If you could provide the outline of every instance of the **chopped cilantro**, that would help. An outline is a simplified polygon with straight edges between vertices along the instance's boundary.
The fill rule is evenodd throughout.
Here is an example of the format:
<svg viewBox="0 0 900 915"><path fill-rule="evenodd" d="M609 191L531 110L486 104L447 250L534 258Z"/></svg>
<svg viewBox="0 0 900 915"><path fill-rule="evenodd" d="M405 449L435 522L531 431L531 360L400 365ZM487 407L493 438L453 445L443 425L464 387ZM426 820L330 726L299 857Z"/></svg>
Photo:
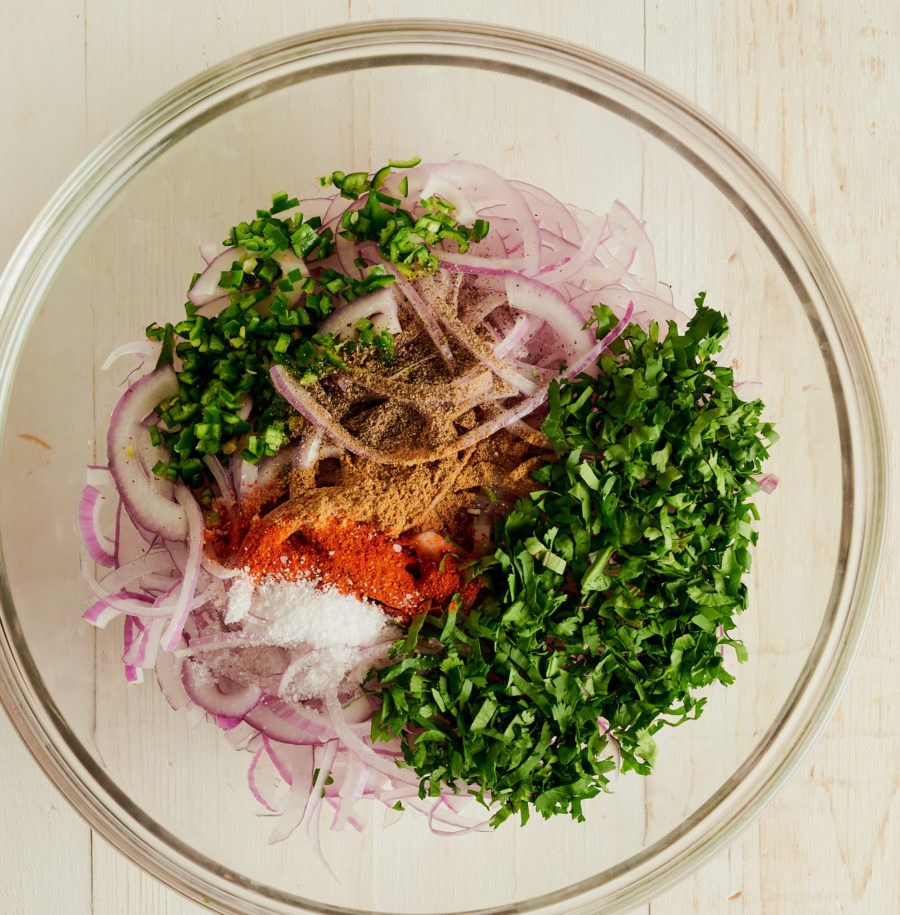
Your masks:
<svg viewBox="0 0 900 915"><path fill-rule="evenodd" d="M444 620L428 615L395 650L395 662L379 671L382 707L373 720L373 739L402 735L405 760L421 778L420 795L438 793L442 782L472 784L499 805L493 825L516 813L526 820L531 807L546 817L566 811L580 821L583 801L605 790L614 766L599 718L606 720L620 747L624 769L648 774L656 758L655 733L698 716L707 700L697 692L715 682L732 683L718 647L731 644L742 661L747 653L733 636L734 616L748 606L743 574L750 568L757 474L776 433L761 418L761 401L743 402L734 391L732 371L712 359L728 330L725 317L705 306L703 294L684 334L671 323L663 340L655 323L647 332L632 323L600 360L601 374L552 385L544 428L558 457L533 473L541 487L495 523L494 552L474 567L485 587L470 613ZM607 308L597 308L593 321L599 338L616 320Z"/></svg>

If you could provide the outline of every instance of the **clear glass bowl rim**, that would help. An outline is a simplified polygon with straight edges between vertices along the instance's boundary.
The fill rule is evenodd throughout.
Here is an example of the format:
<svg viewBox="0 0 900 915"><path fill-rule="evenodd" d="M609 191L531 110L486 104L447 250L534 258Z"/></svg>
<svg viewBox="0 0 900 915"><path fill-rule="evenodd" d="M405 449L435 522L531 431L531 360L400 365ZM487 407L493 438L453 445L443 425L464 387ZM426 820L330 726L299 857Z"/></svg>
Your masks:
<svg viewBox="0 0 900 915"><path fill-rule="evenodd" d="M130 178L195 127L267 90L329 72L424 61L499 70L547 82L625 115L677 151L739 207L790 276L823 346L835 396L842 445L845 501L841 539L845 574L838 576L817 641L783 709L752 753L722 786L678 828L634 856L597 875L544 896L481 911L495 913L620 911L662 891L736 836L779 790L821 733L839 699L859 647L879 579L888 504L886 443L882 407L874 372L848 296L808 222L773 177L751 153L699 109L658 82L613 59L548 36L480 23L424 19L371 21L300 34L239 55L178 86L101 144L67 180L27 231L0 280L0 423L4 420L18 358L28 327L66 254L87 225ZM225 870L165 831L131 802L97 765L68 726L44 687L18 623L4 566L0 565L0 701L37 762L80 814L124 855L184 895L228 912L346 912L350 911L281 893Z"/></svg>

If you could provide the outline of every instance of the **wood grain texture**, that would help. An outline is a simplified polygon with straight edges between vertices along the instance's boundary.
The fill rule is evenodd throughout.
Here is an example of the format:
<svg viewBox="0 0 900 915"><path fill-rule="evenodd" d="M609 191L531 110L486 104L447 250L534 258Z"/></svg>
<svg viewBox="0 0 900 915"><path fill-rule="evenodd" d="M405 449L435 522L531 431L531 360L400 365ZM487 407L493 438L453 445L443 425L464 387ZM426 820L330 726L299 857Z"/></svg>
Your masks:
<svg viewBox="0 0 900 915"><path fill-rule="evenodd" d="M285 0L251 5L231 0L202 4L51 0L27 11L4 0L4 47L0 68L8 92L4 104L6 130L0 133L0 186L5 206L0 217L0 261L9 257L16 240L50 194L86 151L139 109L184 78L239 51L284 35L343 22L395 16L448 16L511 24L578 42L645 70L696 102L735 133L770 168L809 216L849 290L882 381L895 455L900 445L900 406L892 395L900 379L893 334L900 226L900 63L900 6L893 0L854 4L836 0L748 0L741 4L715 4L700 0L547 3L531 0L444 3L433 0L349 0L348 4ZM900 560L889 555L881 592L855 674L843 702L823 738L779 797L741 837L686 880L635 912L643 914L888 913L900 909L900 773L900 673L893 660L900 650L900 619L896 603ZM49 912L186 915L204 911L143 874L85 826L32 762L5 718L0 715L0 734L6 747L0 808L0 912L33 915ZM897 519L893 519L889 542L900 539Z"/></svg>

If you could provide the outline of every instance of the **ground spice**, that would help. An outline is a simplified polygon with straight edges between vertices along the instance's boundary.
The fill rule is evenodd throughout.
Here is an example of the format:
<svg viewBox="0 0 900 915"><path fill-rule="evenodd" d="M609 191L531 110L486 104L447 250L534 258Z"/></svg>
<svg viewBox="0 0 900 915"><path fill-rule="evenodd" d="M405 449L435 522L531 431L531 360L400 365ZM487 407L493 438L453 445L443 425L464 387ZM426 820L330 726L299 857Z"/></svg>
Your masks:
<svg viewBox="0 0 900 915"><path fill-rule="evenodd" d="M462 608L470 606L480 587L477 581L467 582L460 557L448 555L437 561L416 550L413 539L395 540L367 525L345 518L327 518L301 522L277 512L264 519L258 519L251 525L235 564L258 582L272 576L315 579L345 594L376 601L397 620L406 622L425 609L445 610L456 593Z"/></svg>
<svg viewBox="0 0 900 915"><path fill-rule="evenodd" d="M412 466L378 464L354 454L320 460L305 470L294 469L270 491L220 515L220 523L208 532L209 547L222 562L243 568L257 580L273 575L320 581L345 593L377 601L399 620L407 620L426 607L442 611L457 592L467 607L477 594L478 584L467 582L459 564L488 544L493 518L538 486L529 475L540 463L554 459L541 432L521 425L515 432L502 431L459 454ZM312 390L329 414L362 442L384 453L441 448L496 414L513 391L472 354L474 349L492 353L495 342L484 329L468 331L466 347L448 337L455 364L449 367L401 299L401 324L408 329L396 337L395 358L388 364L366 347L347 356L347 370L324 376ZM419 292L446 321L459 322L459 312L482 307L481 300L498 296L465 287L462 277L438 276L418 280ZM459 552L436 560L416 548L415 534L433 530L454 542ZM308 428L304 421L291 427L292 435L303 435Z"/></svg>

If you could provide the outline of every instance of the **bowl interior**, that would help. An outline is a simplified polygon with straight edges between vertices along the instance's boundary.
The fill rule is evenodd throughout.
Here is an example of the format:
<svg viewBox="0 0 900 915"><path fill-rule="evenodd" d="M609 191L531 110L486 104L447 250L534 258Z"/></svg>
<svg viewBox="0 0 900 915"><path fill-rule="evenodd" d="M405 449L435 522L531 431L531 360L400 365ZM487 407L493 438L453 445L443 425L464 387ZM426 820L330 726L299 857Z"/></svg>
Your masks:
<svg viewBox="0 0 900 915"><path fill-rule="evenodd" d="M166 127L85 229L44 261L51 278L21 345L6 416L0 465L0 534L10 596L4 614L39 675L31 679L59 714L91 766L145 816L165 868L199 854L199 871L214 881L252 885L247 896L287 907L290 898L359 911L460 911L521 902L630 867L631 857L677 837L686 819L725 787L778 723L833 611L831 600L845 571L846 542L841 533L848 492L847 442L842 440L843 393L810 296L739 196L629 106L608 76L595 77L596 93L461 48L390 55L377 48L329 67L301 58L246 83L251 88L177 127ZM660 733L658 767L652 776L623 775L614 792L586 805L587 822L534 819L524 828L508 823L494 834L448 839L432 835L425 820L410 814L383 830L377 810L364 832L322 830L323 851L339 879L331 875L300 834L275 847L266 843L273 821L260 816L246 786L247 754L234 752L214 726L191 727L184 716L172 712L152 682L134 686L124 681L120 623L98 632L80 620L91 596L81 580L75 515L85 464L104 463L106 422L130 366L128 357L102 372L104 357L122 341L138 339L147 323L179 319L187 281L200 264L198 244L216 239L281 189L300 196L317 194L316 177L336 169L363 169L412 154L434 161L455 157L476 160L599 213L618 198L641 215L656 246L660 278L673 285L676 301L686 307L700 289L731 318L732 332L726 356L741 381L761 382L758 392L782 435L769 466L781 479L774 495L758 497L760 538L750 583L752 604L739 623L750 661L727 660L738 681L730 688L712 688L701 720ZM111 815L129 821L113 797Z"/></svg>

